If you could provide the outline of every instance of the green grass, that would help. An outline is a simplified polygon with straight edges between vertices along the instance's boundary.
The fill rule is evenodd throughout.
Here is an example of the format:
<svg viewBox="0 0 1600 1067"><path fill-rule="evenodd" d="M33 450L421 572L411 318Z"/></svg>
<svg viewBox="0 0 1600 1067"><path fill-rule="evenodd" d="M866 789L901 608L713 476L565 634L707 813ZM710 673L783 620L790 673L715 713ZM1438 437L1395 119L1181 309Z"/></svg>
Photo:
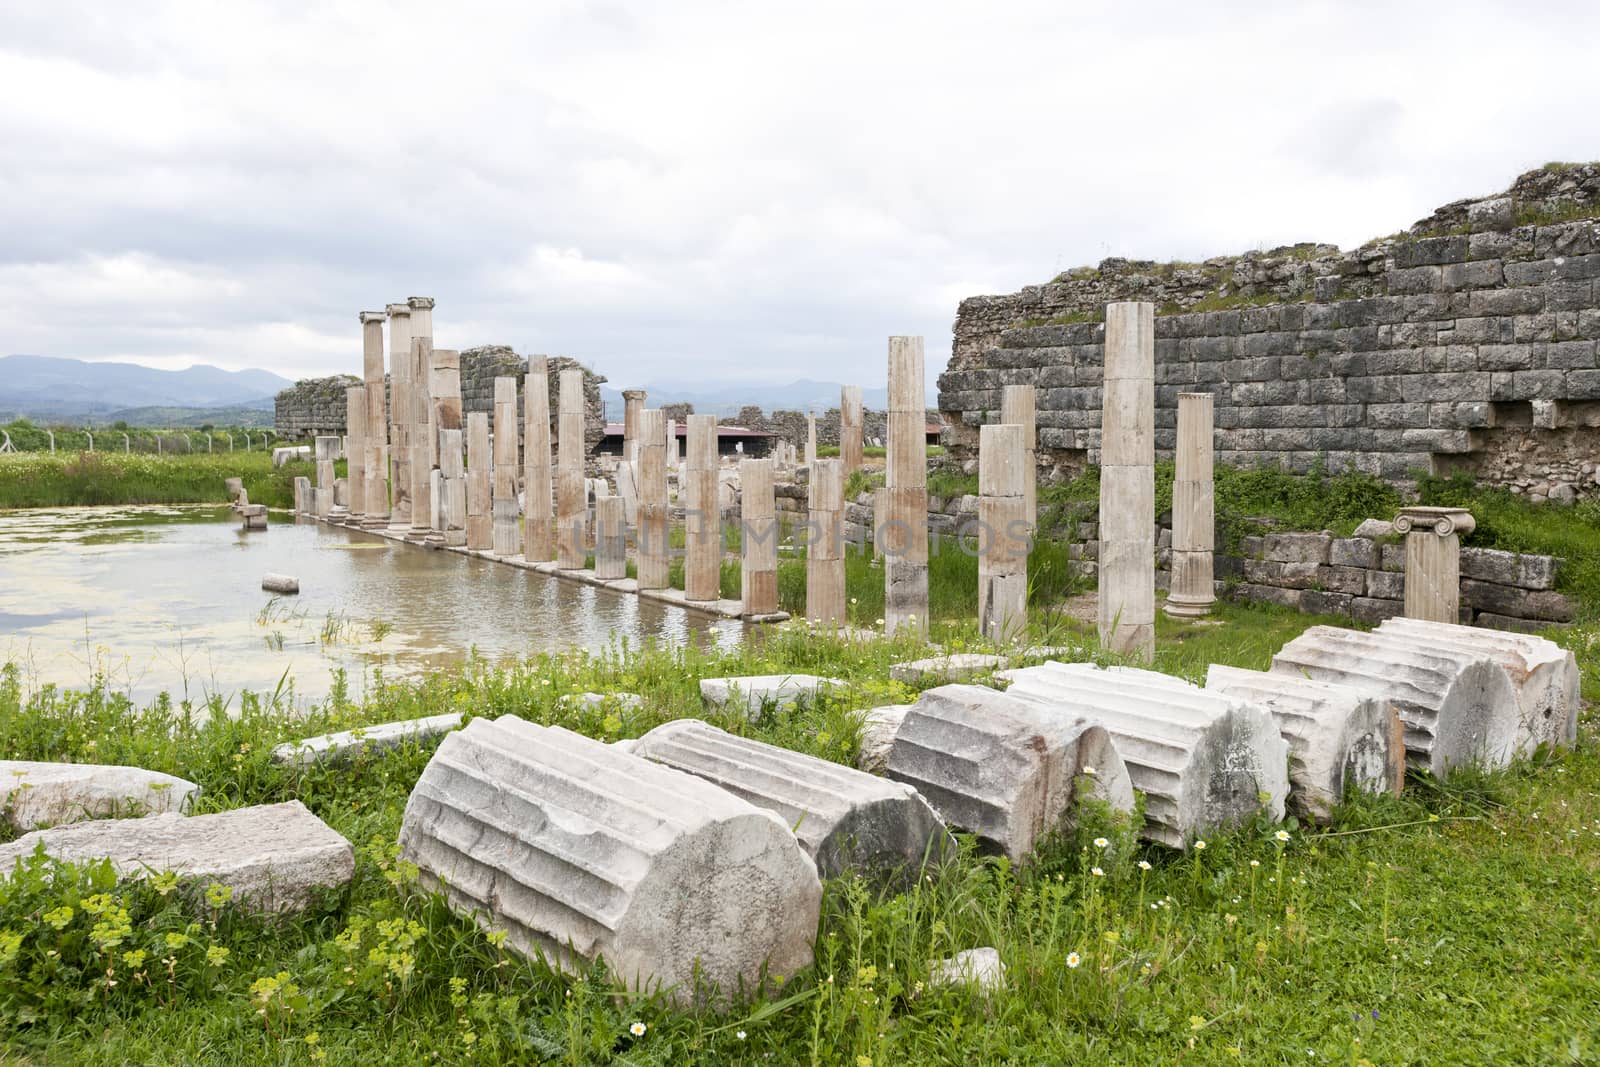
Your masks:
<svg viewBox="0 0 1600 1067"><path fill-rule="evenodd" d="M9 1061L41 1065L326 1063L797 1064L1201 1063L1541 1064L1593 1062L1600 1053L1599 969L1600 749L1586 720L1578 748L1496 773L1414 785L1404 799L1348 801L1325 832L1289 823L1287 844L1265 823L1209 838L1206 849L1183 857L1092 821L1021 868L968 853L901 892L846 877L827 884L814 965L761 998L698 1014L614 989L599 971L571 977L519 959L416 888L393 849L407 795L431 752L416 744L334 769L275 768L267 757L274 743L331 729L458 709L474 715L514 714L613 741L682 715L703 716L696 680L714 674L809 670L846 679L838 695L752 723L712 717L722 727L845 763L856 753L854 709L910 699L912 692L887 678L889 663L923 651L910 641L847 644L792 626L736 650L649 649L545 656L494 666L480 660L403 685L377 678L359 703L342 687L304 716L251 696L227 709L162 701L138 708L110 691L26 690L14 665L0 671L0 747L14 758L130 763L179 774L200 783L202 812L298 798L358 846L354 883L299 919L270 923L159 882L114 888L104 872L31 866L0 887L0 1043ZM1251 667L1314 619L1276 610L1224 606L1219 627L1162 623L1156 667L1194 678L1211 659ZM930 961L979 945L999 949L1008 979L992 996L931 982ZM642 707L571 708L560 698L580 690L640 692ZM1600 631L1563 633L1581 651L1587 694L1595 696ZM103 925L96 941L94 892L127 913L126 934Z"/></svg>
<svg viewBox="0 0 1600 1067"><path fill-rule="evenodd" d="M241 477L251 502L285 509L293 505L293 479L298 475L314 477L314 465L306 461L292 462L277 470L272 467L270 454L262 452L183 456L128 455L96 452L48 455L33 453L0 455L0 508L50 507L84 505L228 502L224 482L227 477ZM344 463L340 460L337 473L343 474Z"/></svg>
<svg viewBox="0 0 1600 1067"><path fill-rule="evenodd" d="M99 453L121 453L188 454L224 453L229 452L228 435L232 433L234 449L245 451L245 434L249 433L251 449L260 452L269 438L279 443L276 437L259 428L246 429L235 427L211 428L209 444L206 431L189 428L161 429L120 425L90 429L61 425L39 425L26 418L19 418L0 426L10 437L13 447L21 451L50 452L52 432L57 454L87 450L92 444Z"/></svg>

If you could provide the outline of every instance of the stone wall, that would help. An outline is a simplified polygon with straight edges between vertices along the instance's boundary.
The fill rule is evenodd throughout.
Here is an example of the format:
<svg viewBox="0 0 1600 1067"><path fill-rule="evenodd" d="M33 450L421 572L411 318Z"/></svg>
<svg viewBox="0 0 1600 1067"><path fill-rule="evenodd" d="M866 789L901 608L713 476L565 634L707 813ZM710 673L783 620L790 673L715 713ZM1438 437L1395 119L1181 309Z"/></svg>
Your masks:
<svg viewBox="0 0 1600 1067"><path fill-rule="evenodd" d="M953 460L973 463L978 426L998 417L1002 385L1027 382L1038 386L1040 463L1063 474L1098 461L1104 303L1136 298L1157 302L1157 449L1170 458L1178 392L1205 391L1216 395L1217 462L1244 466L1273 465L1304 472L1321 455L1331 469L1355 468L1398 482L1418 471L1465 471L1531 496L1568 500L1600 492L1600 240L1600 163L1549 167L1523 175L1505 194L1447 205L1409 230L1344 253L1329 245L1302 245L1187 265L1108 260L1011 295L964 300L955 325L952 360L938 385Z"/></svg>
<svg viewBox="0 0 1600 1067"><path fill-rule="evenodd" d="M363 384L359 378L349 375L335 375L331 377L301 380L292 387L278 393L275 399L275 429L285 442L309 439L319 435L343 435L347 419L347 388Z"/></svg>

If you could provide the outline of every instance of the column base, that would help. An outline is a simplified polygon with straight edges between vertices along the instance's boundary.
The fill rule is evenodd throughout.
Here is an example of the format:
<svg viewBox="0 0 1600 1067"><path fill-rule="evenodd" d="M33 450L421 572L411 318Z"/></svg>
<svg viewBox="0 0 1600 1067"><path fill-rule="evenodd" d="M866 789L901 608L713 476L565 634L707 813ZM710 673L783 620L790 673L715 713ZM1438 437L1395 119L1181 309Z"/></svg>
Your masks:
<svg viewBox="0 0 1600 1067"><path fill-rule="evenodd" d="M1173 594L1169 594L1162 609L1169 617L1182 619L1203 618L1210 614L1216 602L1215 596L1207 597L1189 597Z"/></svg>

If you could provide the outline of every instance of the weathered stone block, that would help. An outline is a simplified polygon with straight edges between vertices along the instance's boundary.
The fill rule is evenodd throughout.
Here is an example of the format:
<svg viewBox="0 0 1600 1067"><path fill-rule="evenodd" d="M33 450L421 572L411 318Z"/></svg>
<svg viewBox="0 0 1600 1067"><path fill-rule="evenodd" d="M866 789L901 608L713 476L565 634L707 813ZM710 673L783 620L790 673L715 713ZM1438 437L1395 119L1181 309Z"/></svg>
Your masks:
<svg viewBox="0 0 1600 1067"><path fill-rule="evenodd" d="M1275 533L1266 535L1263 539L1263 556L1265 560L1287 563L1303 563L1324 564L1328 562L1332 536L1325 533Z"/></svg>
<svg viewBox="0 0 1600 1067"><path fill-rule="evenodd" d="M1373 569L1379 567L1380 553L1378 543L1368 538L1360 537L1331 539L1329 549L1329 564L1340 567L1355 567Z"/></svg>
<svg viewBox="0 0 1600 1067"><path fill-rule="evenodd" d="M202 883L216 882L232 889L235 903L260 912L294 912L308 906L319 891L337 889L348 883L355 871L352 845L296 800L277 804L241 808L217 814L186 817L171 812L138 819L111 819L35 831L0 847L0 872L11 872L18 858L32 854L40 844L52 858L77 863L108 858L123 878L135 878L170 871Z"/></svg>
<svg viewBox="0 0 1600 1067"><path fill-rule="evenodd" d="M752 719L761 717L767 710L780 711L803 701L812 700L832 687L845 685L841 680L799 673L702 679L699 684L702 701L707 708L720 711L736 711Z"/></svg>
<svg viewBox="0 0 1600 1067"><path fill-rule="evenodd" d="M953 653L948 655L894 664L890 668L890 676L892 680L912 685L931 685L965 681L1004 667L1007 661L1004 656L976 653Z"/></svg>
<svg viewBox="0 0 1600 1067"><path fill-rule="evenodd" d="M891 705L870 709L862 713L860 740L857 762L859 770L881 775L886 769L890 750L905 718L913 705Z"/></svg>
<svg viewBox="0 0 1600 1067"><path fill-rule="evenodd" d="M442 735L459 727L463 718L460 713L453 712L429 717L385 723L317 736L276 746L272 754L272 762L280 764L296 763L307 765L350 759L366 753L396 747L409 741L419 741Z"/></svg>
<svg viewBox="0 0 1600 1067"><path fill-rule="evenodd" d="M184 811L199 792L198 785L172 775L130 766L0 760L0 809L12 827L24 831L86 820L135 817L150 814Z"/></svg>

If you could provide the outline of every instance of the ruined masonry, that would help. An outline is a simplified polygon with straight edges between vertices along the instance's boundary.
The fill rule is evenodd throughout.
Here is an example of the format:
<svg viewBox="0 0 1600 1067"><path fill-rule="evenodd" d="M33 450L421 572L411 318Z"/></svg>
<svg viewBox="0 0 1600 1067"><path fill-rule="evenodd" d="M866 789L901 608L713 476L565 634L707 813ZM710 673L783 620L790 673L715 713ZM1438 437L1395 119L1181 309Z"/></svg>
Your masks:
<svg viewBox="0 0 1600 1067"><path fill-rule="evenodd" d="M1378 635L1391 636L1415 647L1448 649L1457 652L1488 656L1503 668L1517 693L1519 710L1516 738L1518 754L1532 754L1542 743L1564 748L1576 742L1580 676L1575 656L1546 638L1405 618L1394 618L1378 626Z"/></svg>
<svg viewBox="0 0 1600 1067"><path fill-rule="evenodd" d="M957 463L973 458L980 423L998 421L1004 385L1037 386L1041 466L1059 476L1102 461L1101 423L1106 304L1123 300L1148 300L1162 309L1155 321L1155 446L1158 459L1173 457L1179 392L1211 392L1216 403L1217 462L1237 466L1281 466L1303 473L1322 457L1332 472L1350 468L1402 481L1418 470L1446 474L1461 470L1534 499L1568 502L1600 491L1600 164L1554 165L1524 174L1504 193L1447 205L1405 232L1348 251L1311 243L1186 265L1111 259L1006 296L972 297L959 306L950 365L939 381L939 407L947 422L946 443Z"/></svg>
<svg viewBox="0 0 1600 1067"><path fill-rule="evenodd" d="M1389 702L1360 689L1288 675L1253 671L1212 664L1207 675L1206 688L1242 702L1263 708L1271 714L1289 748L1290 806L1296 813L1320 822L1326 822L1349 789L1376 794L1399 795L1403 787L1406 755L1401 720Z"/></svg>
<svg viewBox="0 0 1600 1067"><path fill-rule="evenodd" d="M925 861L936 863L955 846L934 811L914 788L812 756L731 734L698 720L686 719L660 725L637 740L632 753L704 779L757 806L775 812L790 827L824 879L854 869L916 875Z"/></svg>
<svg viewBox="0 0 1600 1067"><path fill-rule="evenodd" d="M1085 718L1105 728L1126 766L1134 787L1146 795L1145 838L1181 849L1206 832L1243 825L1264 808L1272 820L1282 819L1289 790L1287 775L1288 749L1270 712L1157 672L1128 668L1101 669L1089 664L1051 662L1006 673L1011 683L1006 695Z"/></svg>
<svg viewBox="0 0 1600 1067"><path fill-rule="evenodd" d="M1272 658L1272 672L1343 684L1366 691L1393 704L1404 725L1404 741L1412 764L1439 777L1454 767L1469 765L1496 767L1505 765L1516 753L1520 711L1517 696L1504 669L1485 651L1468 652L1401 641L1395 636L1316 625L1286 645Z"/></svg>
<svg viewBox="0 0 1600 1067"><path fill-rule="evenodd" d="M915 787L949 824L977 836L984 848L1022 863L1043 834L1072 825L1080 789L1122 811L1132 810L1134 799L1129 777L1106 730L1083 718L1028 704L986 687L958 684L926 690L906 715L888 752L887 775Z"/></svg>
<svg viewBox="0 0 1600 1067"><path fill-rule="evenodd" d="M665 990L679 1006L698 1002L697 978L718 988L722 999L756 987L765 972L790 976L810 964L822 893L816 869L782 819L696 777L647 761L559 727L543 727L506 715L496 720L479 719L446 738L418 781L405 810L400 837L402 855L421 869L423 885L444 891L452 905L489 929L505 930L511 947L530 957L538 953L568 970L581 970L602 956L617 980L636 990Z"/></svg>

